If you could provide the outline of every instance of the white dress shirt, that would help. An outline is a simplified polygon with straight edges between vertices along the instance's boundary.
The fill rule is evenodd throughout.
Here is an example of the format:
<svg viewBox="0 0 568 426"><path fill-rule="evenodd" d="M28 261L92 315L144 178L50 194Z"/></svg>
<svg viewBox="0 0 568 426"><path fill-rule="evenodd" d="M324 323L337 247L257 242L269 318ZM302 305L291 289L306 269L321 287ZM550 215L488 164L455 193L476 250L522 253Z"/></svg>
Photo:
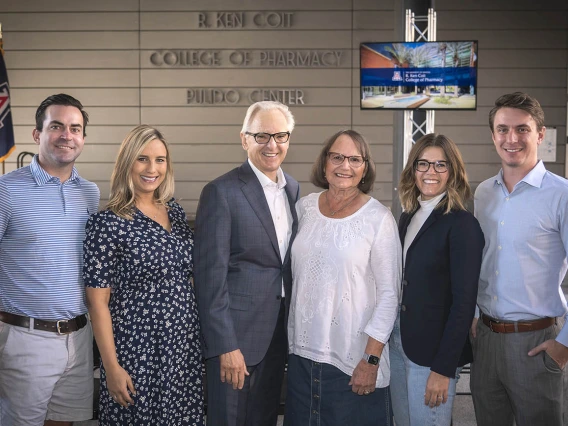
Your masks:
<svg viewBox="0 0 568 426"><path fill-rule="evenodd" d="M270 211L276 232L280 254L283 263L287 252L292 231L292 226L293 220L287 195L285 191L286 181L284 174L280 167L277 171L277 182L273 181L269 178L254 165L250 159L248 159L249 164L257 177L263 189ZM282 282L282 296L285 297L284 286Z"/></svg>

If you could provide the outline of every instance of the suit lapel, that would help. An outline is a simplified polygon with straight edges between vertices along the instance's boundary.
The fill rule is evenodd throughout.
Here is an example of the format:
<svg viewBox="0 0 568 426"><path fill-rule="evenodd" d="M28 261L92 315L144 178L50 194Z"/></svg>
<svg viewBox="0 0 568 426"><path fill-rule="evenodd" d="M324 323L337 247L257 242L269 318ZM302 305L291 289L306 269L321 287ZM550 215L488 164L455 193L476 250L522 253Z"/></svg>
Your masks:
<svg viewBox="0 0 568 426"><path fill-rule="evenodd" d="M399 222L399 234L402 246L403 244L404 246L404 242L408 226L415 212L411 213L409 213L403 212L401 216Z"/></svg>
<svg viewBox="0 0 568 426"><path fill-rule="evenodd" d="M241 189L243 193L268 235L270 241L280 260L281 258L275 228L263 188L257 178L247 161L239 168L239 178L244 184Z"/></svg>
<svg viewBox="0 0 568 426"><path fill-rule="evenodd" d="M421 237L428 229L431 226L444 214L440 209L434 209L420 229L407 251L407 258L409 253L413 247ZM404 245L404 239L403 242ZM405 232L406 234L406 229Z"/></svg>
<svg viewBox="0 0 568 426"><path fill-rule="evenodd" d="M296 210L295 205L297 201L298 187L297 183L291 183L287 177L287 183L285 187L285 191L287 196L291 214L293 219L292 226L292 231L289 243L287 252L283 263L286 264L289 260L291 253L291 248L297 232L298 224L298 219Z"/></svg>

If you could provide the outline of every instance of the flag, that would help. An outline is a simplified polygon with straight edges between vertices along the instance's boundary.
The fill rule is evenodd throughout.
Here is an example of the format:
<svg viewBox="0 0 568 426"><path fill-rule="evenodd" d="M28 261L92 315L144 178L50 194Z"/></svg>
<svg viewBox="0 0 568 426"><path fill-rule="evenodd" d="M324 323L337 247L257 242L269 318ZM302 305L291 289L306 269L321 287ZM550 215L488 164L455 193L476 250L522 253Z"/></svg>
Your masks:
<svg viewBox="0 0 568 426"><path fill-rule="evenodd" d="M10 101L10 96L7 72L1 48L1 33L0 36L0 162L4 162L15 149L15 142Z"/></svg>

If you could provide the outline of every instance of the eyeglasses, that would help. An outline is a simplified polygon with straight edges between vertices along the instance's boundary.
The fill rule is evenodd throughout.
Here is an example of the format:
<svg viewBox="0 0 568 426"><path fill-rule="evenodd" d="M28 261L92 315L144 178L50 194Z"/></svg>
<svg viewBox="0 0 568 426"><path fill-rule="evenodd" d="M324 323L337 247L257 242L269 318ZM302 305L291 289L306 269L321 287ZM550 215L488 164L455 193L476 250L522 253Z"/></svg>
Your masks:
<svg viewBox="0 0 568 426"><path fill-rule="evenodd" d="M283 144L288 142L291 132L279 132L274 134L264 133L263 132L259 133L255 133L245 132L245 134L252 136L258 144L268 144L272 137L277 144Z"/></svg>
<svg viewBox="0 0 568 426"><path fill-rule="evenodd" d="M446 173L449 168L449 164L445 161L439 161L431 162L424 160L416 160L414 163L414 170L421 172L427 172L430 168L431 165L433 165L434 171L437 173Z"/></svg>
<svg viewBox="0 0 568 426"><path fill-rule="evenodd" d="M348 158L349 165L355 168L361 167L364 163L369 161L361 156L346 156L342 154L333 152L328 152L327 156L333 165L339 165L343 164L344 160Z"/></svg>

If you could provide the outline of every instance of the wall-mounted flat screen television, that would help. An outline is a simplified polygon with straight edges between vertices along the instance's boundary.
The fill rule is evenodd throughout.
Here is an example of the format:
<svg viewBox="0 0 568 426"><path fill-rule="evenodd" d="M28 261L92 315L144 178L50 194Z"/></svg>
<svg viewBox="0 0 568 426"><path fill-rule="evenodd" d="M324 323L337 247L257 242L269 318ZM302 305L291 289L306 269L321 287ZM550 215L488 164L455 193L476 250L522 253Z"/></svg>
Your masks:
<svg viewBox="0 0 568 426"><path fill-rule="evenodd" d="M360 43L360 87L361 109L416 110L475 110L477 106L477 41L438 41L434 42L398 42Z"/></svg>

